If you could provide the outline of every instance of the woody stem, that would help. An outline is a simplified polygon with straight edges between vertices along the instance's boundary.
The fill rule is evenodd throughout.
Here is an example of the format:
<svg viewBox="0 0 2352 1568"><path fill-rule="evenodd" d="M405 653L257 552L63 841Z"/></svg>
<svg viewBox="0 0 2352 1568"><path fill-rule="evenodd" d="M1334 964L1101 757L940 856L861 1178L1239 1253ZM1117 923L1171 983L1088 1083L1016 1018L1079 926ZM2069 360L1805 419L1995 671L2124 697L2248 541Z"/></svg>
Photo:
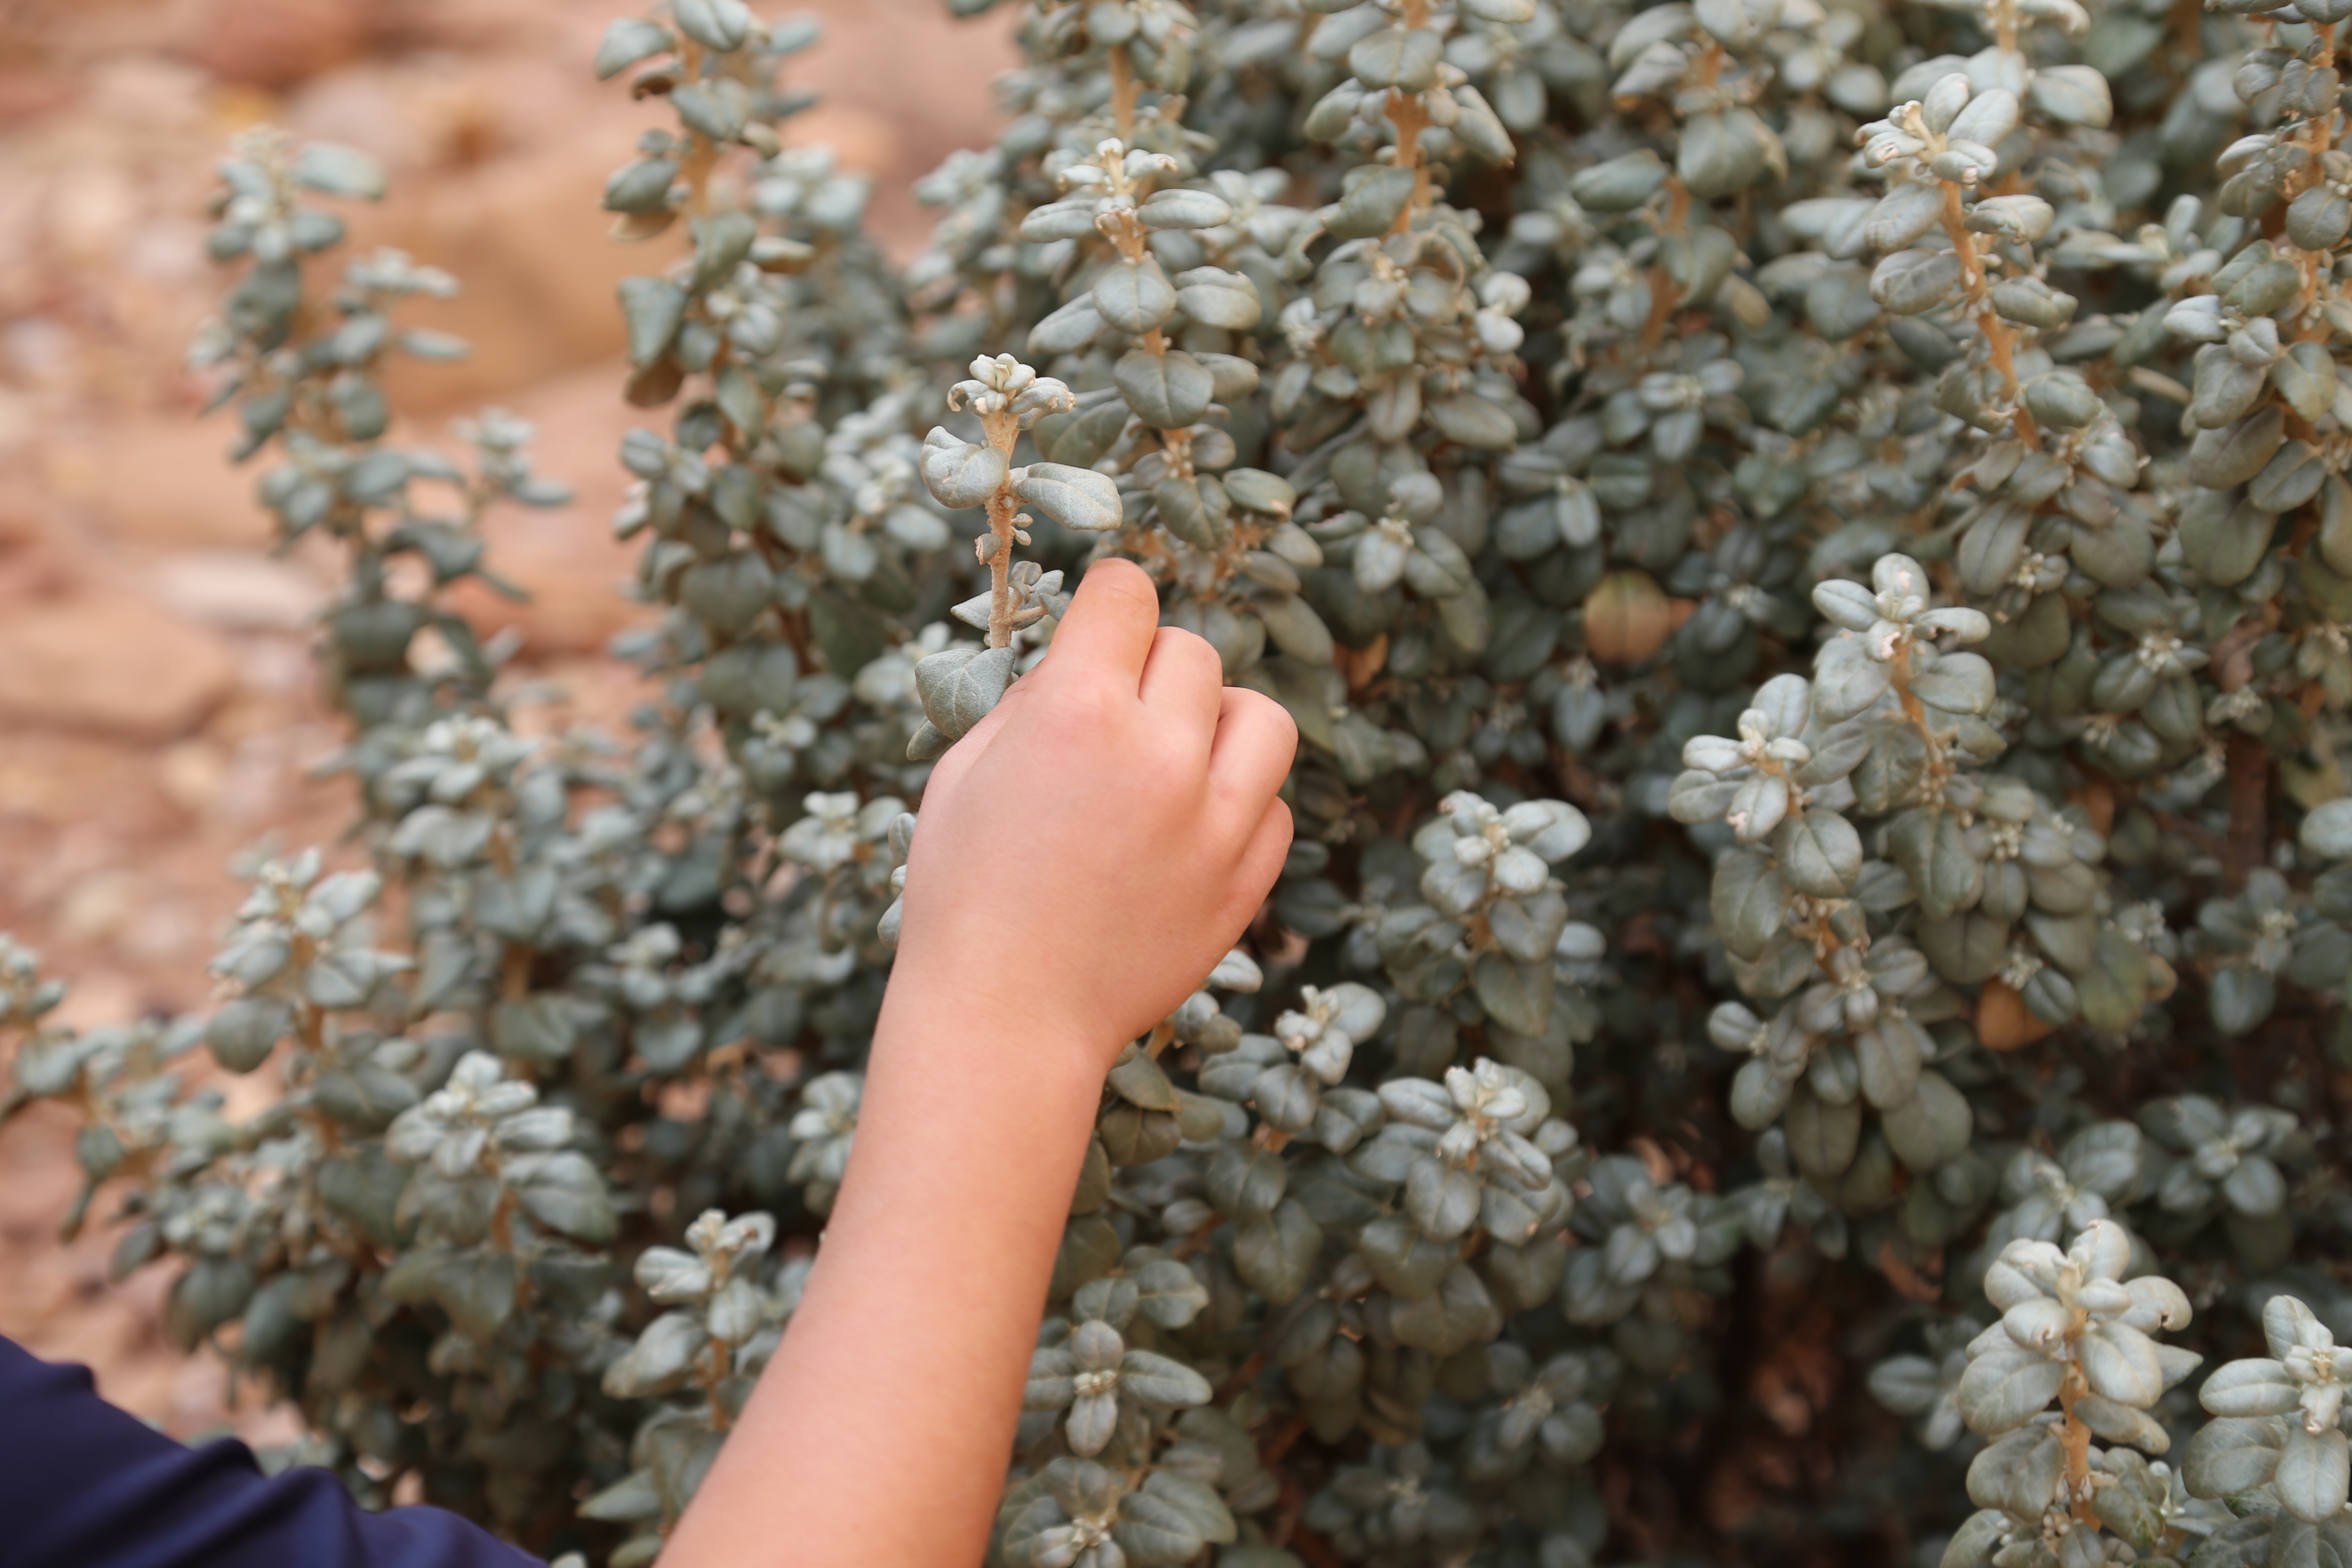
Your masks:
<svg viewBox="0 0 2352 1568"><path fill-rule="evenodd" d="M1392 226L1391 233L1405 233L1410 227L1412 216L1429 205L1432 195L1429 172L1420 144L1420 133L1431 124L1430 115L1418 95L1409 95L1391 88L1388 116L1395 129L1397 157L1400 166L1412 169L1414 179L1412 193Z"/></svg>
<svg viewBox="0 0 2352 1568"><path fill-rule="evenodd" d="M1132 140L1138 87L1125 45L1114 47L1108 53L1108 61L1115 132L1123 142Z"/></svg>
<svg viewBox="0 0 2352 1568"><path fill-rule="evenodd" d="M991 606L988 645L991 648L1009 647L1012 640L1013 605L1009 576L1014 542L1017 500L1007 482L990 497L987 506L992 542L989 563L992 580ZM1008 410L984 417L984 427L991 446L1010 458L1019 433L1017 418Z"/></svg>
<svg viewBox="0 0 2352 1568"><path fill-rule="evenodd" d="M1412 195L1392 226L1391 233L1408 232L1412 216L1429 205L1432 198L1430 176L1419 142L1420 133L1433 122L1420 95L1393 87L1389 89L1388 116L1396 132L1396 155L1399 165L1414 171ZM1406 31L1424 27L1428 21L1428 0L1402 0L1399 26Z"/></svg>
<svg viewBox="0 0 2352 1568"><path fill-rule="evenodd" d="M1944 205L1941 224L1962 266L1964 289L1969 307L1975 315L1987 342L1990 363L2000 378L2004 401L2011 405L2013 432L2030 451L2042 448L2038 428L2030 413L2017 404L2019 385L2013 361L2014 333L2009 324L2001 320L1990 302L1986 268L1975 237L1967 227L1959 184L1942 181Z"/></svg>
<svg viewBox="0 0 2352 1568"><path fill-rule="evenodd" d="M2100 1524L2092 1502L2089 1453L2092 1432L2074 1415L2074 1403L2085 1390L2078 1370L2071 1368L2059 1394L2063 1417L2060 1437L2066 1459L2066 1489L2073 1515L2078 1524L2096 1531Z"/></svg>

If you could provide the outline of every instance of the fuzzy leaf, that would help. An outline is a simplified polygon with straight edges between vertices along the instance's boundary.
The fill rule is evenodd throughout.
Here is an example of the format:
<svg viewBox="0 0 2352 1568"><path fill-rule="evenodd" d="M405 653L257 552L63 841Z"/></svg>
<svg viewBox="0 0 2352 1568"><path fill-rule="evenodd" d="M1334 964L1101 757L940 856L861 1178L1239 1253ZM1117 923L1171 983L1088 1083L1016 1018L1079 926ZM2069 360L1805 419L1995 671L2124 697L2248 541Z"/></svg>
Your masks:
<svg viewBox="0 0 2352 1568"><path fill-rule="evenodd" d="M1050 463L1037 463L1013 471L1013 489L1020 499L1062 526L1082 531L1104 531L1119 527L1123 517L1117 486L1109 477L1095 471Z"/></svg>

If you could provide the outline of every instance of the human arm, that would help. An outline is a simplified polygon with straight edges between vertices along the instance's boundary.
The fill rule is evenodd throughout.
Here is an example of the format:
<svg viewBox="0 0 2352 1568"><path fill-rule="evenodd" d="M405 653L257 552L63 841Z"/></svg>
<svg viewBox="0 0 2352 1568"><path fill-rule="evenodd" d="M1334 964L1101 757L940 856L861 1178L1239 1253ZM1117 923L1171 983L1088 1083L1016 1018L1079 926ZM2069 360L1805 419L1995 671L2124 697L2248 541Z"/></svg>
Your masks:
<svg viewBox="0 0 2352 1568"><path fill-rule="evenodd" d="M1276 703L1223 685L1216 654L1192 634L1159 627L1156 591L1139 567L1104 561L1088 573L1045 659L934 770L909 861L898 957L875 1031L855 1148L812 1274L786 1336L664 1554L665 1568L977 1563L985 1551L1052 1268L1107 1068L1118 1051L1188 996L1255 914L1289 845L1290 816L1276 795L1295 752L1296 729Z"/></svg>

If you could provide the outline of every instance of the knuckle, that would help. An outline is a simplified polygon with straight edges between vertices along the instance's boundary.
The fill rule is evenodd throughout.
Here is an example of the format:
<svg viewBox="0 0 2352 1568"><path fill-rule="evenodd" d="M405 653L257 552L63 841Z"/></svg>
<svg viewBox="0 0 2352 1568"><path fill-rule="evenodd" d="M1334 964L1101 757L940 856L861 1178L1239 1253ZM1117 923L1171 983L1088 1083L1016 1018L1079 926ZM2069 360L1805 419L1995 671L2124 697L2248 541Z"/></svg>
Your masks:
<svg viewBox="0 0 2352 1568"><path fill-rule="evenodd" d="M1287 708L1274 699L1252 690L1245 710L1252 722L1267 728L1272 733L1285 737L1284 744L1295 747L1298 733L1297 721Z"/></svg>
<svg viewBox="0 0 2352 1568"><path fill-rule="evenodd" d="M1175 660L1188 661L1197 668L1205 660L1220 661L1213 647L1204 637L1186 628L1162 626L1156 635L1155 652L1163 653Z"/></svg>
<svg viewBox="0 0 2352 1568"><path fill-rule="evenodd" d="M1286 706L1275 699L1249 688L1230 688L1226 699L1232 705L1230 718L1237 732L1259 736L1278 746L1295 749L1298 733L1296 719Z"/></svg>
<svg viewBox="0 0 2352 1568"><path fill-rule="evenodd" d="M1272 801L1256 832L1255 844L1274 861L1276 870L1293 838L1295 826L1293 815L1287 804L1276 796Z"/></svg>

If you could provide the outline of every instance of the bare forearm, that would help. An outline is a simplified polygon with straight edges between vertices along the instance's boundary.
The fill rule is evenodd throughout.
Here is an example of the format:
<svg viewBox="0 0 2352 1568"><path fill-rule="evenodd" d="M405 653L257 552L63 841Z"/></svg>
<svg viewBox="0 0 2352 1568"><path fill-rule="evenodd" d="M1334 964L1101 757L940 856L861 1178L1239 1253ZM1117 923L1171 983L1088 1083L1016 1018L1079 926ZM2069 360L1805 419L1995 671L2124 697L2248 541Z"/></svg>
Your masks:
<svg viewBox="0 0 2352 1568"><path fill-rule="evenodd" d="M1289 847L1289 814L1276 797L1295 753L1296 727L1273 700L1224 687L1218 653L1192 633L1160 626L1157 589L1131 562L1096 563L1054 633L1049 653L930 773L907 871L899 954L875 1036L852 1155L811 1279L782 1343L662 1558L666 1568L961 1568L981 1563L1005 1473L1034 1342L1106 1071L1118 1050L1180 1006L1255 916ZM1032 374L1008 360L975 363L991 377ZM959 389L1000 400L994 380Z"/></svg>
<svg viewBox="0 0 2352 1568"><path fill-rule="evenodd" d="M979 1022L921 985L894 986L876 1034L854 1152L809 1283L785 1339L663 1560L684 1568L900 1563L947 1566L981 1561L1010 1451L1027 1363L1099 1089L1099 1047L1029 1037L1016 1022Z"/></svg>

